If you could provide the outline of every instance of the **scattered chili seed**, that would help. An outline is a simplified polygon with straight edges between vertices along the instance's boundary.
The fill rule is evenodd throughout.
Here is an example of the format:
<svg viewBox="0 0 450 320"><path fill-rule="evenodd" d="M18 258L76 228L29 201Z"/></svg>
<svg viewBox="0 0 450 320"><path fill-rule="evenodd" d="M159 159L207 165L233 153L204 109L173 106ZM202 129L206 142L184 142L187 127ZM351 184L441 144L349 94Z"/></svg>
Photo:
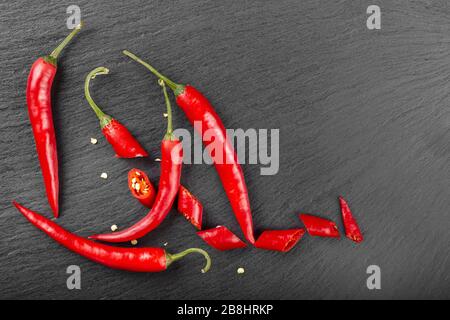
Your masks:
<svg viewBox="0 0 450 320"><path fill-rule="evenodd" d="M241 267L237 269L237 273L240 274L244 274L245 273L245 269Z"/></svg>
<svg viewBox="0 0 450 320"><path fill-rule="evenodd" d="M108 178L108 174L106 173L102 173L100 177L103 179L107 179Z"/></svg>
<svg viewBox="0 0 450 320"><path fill-rule="evenodd" d="M114 232L118 230L118 226L116 225L112 225L111 228L112 231Z"/></svg>
<svg viewBox="0 0 450 320"><path fill-rule="evenodd" d="M161 162L161 159L160 158L156 158L155 161L156 162Z"/></svg>
<svg viewBox="0 0 450 320"><path fill-rule="evenodd" d="M95 145L96 143L97 145L98 141L96 138L91 138L90 140L91 144Z"/></svg>
<svg viewBox="0 0 450 320"><path fill-rule="evenodd" d="M136 240L132 240L131 243L133 245L137 245L138 243L138 241Z"/></svg>

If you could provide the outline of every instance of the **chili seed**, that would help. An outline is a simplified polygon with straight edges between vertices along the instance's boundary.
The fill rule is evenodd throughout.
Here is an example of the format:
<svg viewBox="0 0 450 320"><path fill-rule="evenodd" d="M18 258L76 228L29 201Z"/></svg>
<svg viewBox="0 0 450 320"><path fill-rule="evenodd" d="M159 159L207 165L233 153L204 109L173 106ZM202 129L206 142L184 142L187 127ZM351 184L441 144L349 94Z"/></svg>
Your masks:
<svg viewBox="0 0 450 320"><path fill-rule="evenodd" d="M241 267L237 269L237 273L240 274L244 274L245 270L245 269Z"/></svg>
<svg viewBox="0 0 450 320"><path fill-rule="evenodd" d="M108 174L106 173L102 173L100 177L103 179L107 179L108 178Z"/></svg>
<svg viewBox="0 0 450 320"><path fill-rule="evenodd" d="M91 138L90 140L91 144L95 145L96 144L98 143L98 140L94 138Z"/></svg>
<svg viewBox="0 0 450 320"><path fill-rule="evenodd" d="M132 240L131 243L133 245L137 245L138 241L136 240Z"/></svg>
<svg viewBox="0 0 450 320"><path fill-rule="evenodd" d="M118 226L116 225L112 225L111 228L112 231L114 232L118 230Z"/></svg>

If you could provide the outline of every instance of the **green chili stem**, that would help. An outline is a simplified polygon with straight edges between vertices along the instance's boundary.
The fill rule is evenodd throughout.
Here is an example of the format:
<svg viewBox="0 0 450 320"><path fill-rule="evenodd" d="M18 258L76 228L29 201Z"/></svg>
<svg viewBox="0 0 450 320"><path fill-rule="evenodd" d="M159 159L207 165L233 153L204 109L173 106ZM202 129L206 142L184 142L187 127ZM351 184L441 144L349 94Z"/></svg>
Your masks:
<svg viewBox="0 0 450 320"><path fill-rule="evenodd" d="M164 139L167 140L173 140L174 137L173 134L172 111L172 109L170 101L165 84L164 80L160 79L158 82L159 84L163 89L164 96L167 110L167 129L166 134Z"/></svg>
<svg viewBox="0 0 450 320"><path fill-rule="evenodd" d="M180 259L191 253L197 253L201 254L205 257L206 261L205 267L201 270L203 274L204 273L208 272L211 266L211 259L209 255L206 251L203 250L198 248L191 248L177 254L170 254L166 253L167 259L167 265L168 267L171 263Z"/></svg>
<svg viewBox="0 0 450 320"><path fill-rule="evenodd" d="M83 22L82 22L77 26L72 30L72 31L63 41L59 46L55 48L51 54L48 56L51 58L55 60L56 60L61 52L72 39L81 29L83 26Z"/></svg>
<svg viewBox="0 0 450 320"><path fill-rule="evenodd" d="M138 57L134 54L126 50L125 49L122 53L129 57L133 60L139 63L145 67L149 70L155 75L166 83L174 92L177 97L180 94L184 91L184 86L176 83L171 80L164 75L162 74L156 69L148 63L144 61L140 58Z"/></svg>
<svg viewBox="0 0 450 320"><path fill-rule="evenodd" d="M98 67L90 72L86 78L85 81L85 95L86 99L100 121L100 124L102 128L106 125L109 124L112 119L110 116L105 114L92 99L89 89L91 79L93 79L98 75L105 75L109 74L109 69L108 69L104 67Z"/></svg>

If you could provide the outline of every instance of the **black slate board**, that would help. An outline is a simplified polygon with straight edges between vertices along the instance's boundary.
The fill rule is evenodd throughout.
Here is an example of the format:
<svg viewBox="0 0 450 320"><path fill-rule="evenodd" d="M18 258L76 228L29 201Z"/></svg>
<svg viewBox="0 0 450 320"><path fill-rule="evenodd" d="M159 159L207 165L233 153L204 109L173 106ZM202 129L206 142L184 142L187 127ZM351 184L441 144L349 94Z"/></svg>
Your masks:
<svg viewBox="0 0 450 320"><path fill-rule="evenodd" d="M266 1L196 1L77 1L87 26L62 56L54 98L55 119L58 134L62 190L62 215L58 222L75 233L85 236L109 229L110 225L128 226L147 213L127 192L126 171L135 166L147 170L157 182L159 167L153 160L117 160L100 134L96 120L83 97L83 78L92 68L102 65L109 67L113 73L95 80L92 91L98 103L109 113L126 123L156 159L164 128L162 96L153 76L121 54L121 50L128 47L180 82L191 82L209 97L228 128L280 128L280 174L266 177L259 175L259 166L244 165L257 229L300 227L298 212L312 212L340 222L337 195L346 195L365 233L366 241L359 246L345 239L338 241L306 237L288 255L250 249L225 253L210 250L215 264L209 274L200 274L201 257L191 256L162 274L133 274L110 270L90 262L62 248L33 227L10 205L13 198L50 217L27 114L24 95L29 67L37 56L47 53L65 36L66 10L72 1L17 1L0 3L0 117L0 298L65 298L213 299L386 298L450 298L449 255L450 118L449 99L450 58L450 9L447 1L376 1L382 10L382 30L368 31L366 24L368 1L309 1L288 0ZM241 236L218 178L212 166L185 166L183 181L205 204L206 226L226 225ZM188 223L175 210L159 229L140 241L139 245L159 246L166 242L173 253L189 246L206 247ZM82 290L69 291L66 287L66 267L79 264L82 271ZM366 267L377 264L382 270L382 290L368 291ZM191 128L180 110L175 115L176 127ZM104 170L110 174L106 182L98 177ZM91 146L89 137L98 137L99 145ZM245 275L236 274L237 267L245 267Z"/></svg>

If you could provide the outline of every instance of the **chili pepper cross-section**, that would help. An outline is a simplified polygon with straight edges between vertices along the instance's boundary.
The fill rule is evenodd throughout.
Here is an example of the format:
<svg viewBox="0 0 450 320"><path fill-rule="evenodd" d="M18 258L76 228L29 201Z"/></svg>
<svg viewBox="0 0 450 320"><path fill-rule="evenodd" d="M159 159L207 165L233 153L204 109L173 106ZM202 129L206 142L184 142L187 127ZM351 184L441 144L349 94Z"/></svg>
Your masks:
<svg viewBox="0 0 450 320"><path fill-rule="evenodd" d="M57 69L57 60L62 51L72 39L82 28L82 24L74 28L71 32L60 45L47 56L41 57L36 60L32 66L28 78L26 96L29 116L44 182L48 201L55 217L59 217L59 180L58 163L57 144L53 118L52 101L52 88Z"/></svg>

